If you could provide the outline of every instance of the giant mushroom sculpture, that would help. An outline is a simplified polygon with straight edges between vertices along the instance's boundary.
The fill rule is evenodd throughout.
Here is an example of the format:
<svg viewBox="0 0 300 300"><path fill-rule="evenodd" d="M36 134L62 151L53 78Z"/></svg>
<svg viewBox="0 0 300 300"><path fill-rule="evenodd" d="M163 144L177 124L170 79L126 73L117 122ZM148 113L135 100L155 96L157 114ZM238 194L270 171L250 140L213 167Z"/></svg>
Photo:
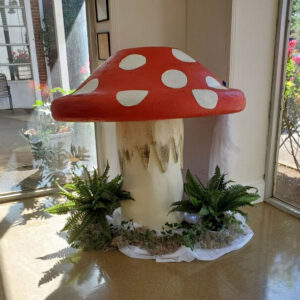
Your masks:
<svg viewBox="0 0 300 300"><path fill-rule="evenodd" d="M168 47L144 47L123 50L119 51L97 69L93 73L73 94L59 98L53 101L51 109L54 119L61 121L117 121L117 136L120 159L124 181L124 189L129 190L136 201L122 202L122 212L127 219L132 219L142 225L155 229L160 229L165 223L178 221L178 215L173 213L168 214L171 204L182 199L183 185L181 170L183 163L183 118L225 114L239 112L245 108L245 96L240 90L225 88L213 74L192 58L180 50Z"/></svg>

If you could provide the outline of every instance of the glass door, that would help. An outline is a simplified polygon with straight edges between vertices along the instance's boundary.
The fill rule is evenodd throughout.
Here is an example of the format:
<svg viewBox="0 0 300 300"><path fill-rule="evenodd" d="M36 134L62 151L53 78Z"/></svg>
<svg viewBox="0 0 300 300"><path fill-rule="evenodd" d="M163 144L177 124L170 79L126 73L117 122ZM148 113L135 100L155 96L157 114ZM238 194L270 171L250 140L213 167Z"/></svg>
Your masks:
<svg viewBox="0 0 300 300"><path fill-rule="evenodd" d="M31 1L24 4L24 0L0 0L0 73L4 74L12 96L13 110L8 109L9 97L0 97L0 196L4 197L16 193L32 191L39 189L54 187L56 181L63 183L70 180L72 172L80 174L82 170L81 166L86 165L89 169L97 165L94 123L74 123L56 122L52 117L50 107L52 102L56 97L72 92L89 74L90 70L89 65L86 8L84 0L66 1ZM32 80L32 69L34 65L39 77L39 82ZM29 40L35 40L35 47L29 47ZM34 49L35 53L30 53L30 49Z"/></svg>
<svg viewBox="0 0 300 300"><path fill-rule="evenodd" d="M282 118L281 123L279 151L277 165L276 183L275 184L274 196L280 200L300 210L300 0L293 0L290 26L288 50L286 61L286 67L285 86L282 107Z"/></svg>

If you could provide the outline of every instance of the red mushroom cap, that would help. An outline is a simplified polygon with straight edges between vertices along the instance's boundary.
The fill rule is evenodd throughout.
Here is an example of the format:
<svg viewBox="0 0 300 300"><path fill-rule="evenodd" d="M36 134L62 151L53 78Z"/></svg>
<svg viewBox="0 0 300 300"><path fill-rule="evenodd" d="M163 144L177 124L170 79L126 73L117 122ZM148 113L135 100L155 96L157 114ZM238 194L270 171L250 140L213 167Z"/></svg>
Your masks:
<svg viewBox="0 0 300 300"><path fill-rule="evenodd" d="M226 88L215 77L212 73L192 58L180 50L168 47L144 47L140 48L125 49L118 52L109 59L100 67L96 69L93 73L73 94L59 98L53 101L51 109L53 117L57 120L66 121L137 121L195 117L233 113L243 110L246 102L244 94L240 90Z"/></svg>

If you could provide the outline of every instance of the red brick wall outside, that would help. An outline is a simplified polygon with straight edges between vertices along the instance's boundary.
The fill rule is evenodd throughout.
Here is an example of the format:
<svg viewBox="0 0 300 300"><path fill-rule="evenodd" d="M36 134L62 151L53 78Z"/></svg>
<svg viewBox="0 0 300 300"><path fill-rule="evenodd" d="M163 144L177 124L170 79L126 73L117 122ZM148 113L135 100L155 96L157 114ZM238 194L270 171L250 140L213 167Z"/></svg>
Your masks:
<svg viewBox="0 0 300 300"><path fill-rule="evenodd" d="M41 23L39 7L39 1L37 0L30 0L31 5L31 9L33 25L35 41L36 50L38 66L38 70L40 79L40 83L45 84L47 83L47 78L46 65L42 42L40 38L40 33Z"/></svg>

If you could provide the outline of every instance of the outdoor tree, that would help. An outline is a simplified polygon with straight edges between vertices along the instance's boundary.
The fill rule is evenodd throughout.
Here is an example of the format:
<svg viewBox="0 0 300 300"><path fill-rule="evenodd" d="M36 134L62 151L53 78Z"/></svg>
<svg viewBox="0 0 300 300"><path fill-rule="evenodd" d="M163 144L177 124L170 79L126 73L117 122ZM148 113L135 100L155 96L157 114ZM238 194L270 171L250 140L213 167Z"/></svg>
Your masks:
<svg viewBox="0 0 300 300"><path fill-rule="evenodd" d="M283 109L282 116L282 131L285 135L280 145L280 147L284 146L292 156L295 163L296 168L300 171L300 163L297 157L298 152L300 147L300 135L299 131L300 115L300 73L299 68L300 60L300 56L298 56L296 48L299 43L295 40L290 40L289 44L288 53L288 57L286 69L286 77L284 97L282 109Z"/></svg>

